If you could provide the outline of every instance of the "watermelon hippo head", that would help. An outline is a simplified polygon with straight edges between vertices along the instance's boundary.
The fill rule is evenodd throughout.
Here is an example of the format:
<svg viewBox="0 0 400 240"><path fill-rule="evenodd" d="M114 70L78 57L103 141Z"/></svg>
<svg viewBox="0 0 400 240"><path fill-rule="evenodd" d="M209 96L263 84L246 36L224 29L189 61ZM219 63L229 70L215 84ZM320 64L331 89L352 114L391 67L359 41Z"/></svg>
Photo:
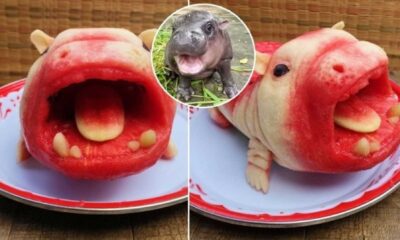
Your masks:
<svg viewBox="0 0 400 240"><path fill-rule="evenodd" d="M258 70L253 76L252 83L237 99L220 109L226 118L250 138L247 175L249 183L257 189L266 191L268 172L272 158L281 165L294 170L314 172L335 173L353 171L371 168L385 159L396 149L400 140L400 125L399 121L400 109L397 87L388 78L388 59L383 49L374 44L358 40L346 31L338 29L321 29L303 35L280 46L276 44L262 43L257 44L258 50L265 54L259 54ZM212 116L222 122L219 114L214 112Z"/></svg>
<svg viewBox="0 0 400 240"><path fill-rule="evenodd" d="M154 164L168 149L169 141L175 110L175 103L159 87L151 71L150 54L143 46L142 40L127 30L100 28L98 29L72 29L62 32L54 39L39 30L34 31L31 36L32 41L42 55L31 68L27 78L21 104L21 120L23 139L29 153L39 161L70 176L87 179L107 179L136 173Z"/></svg>

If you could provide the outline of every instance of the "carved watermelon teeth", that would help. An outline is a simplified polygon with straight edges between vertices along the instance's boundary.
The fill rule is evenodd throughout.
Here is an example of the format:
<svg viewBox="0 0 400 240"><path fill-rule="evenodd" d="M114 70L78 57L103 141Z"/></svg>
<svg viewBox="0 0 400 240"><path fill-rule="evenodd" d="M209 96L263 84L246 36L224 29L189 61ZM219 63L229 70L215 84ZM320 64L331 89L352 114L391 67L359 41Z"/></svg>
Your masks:
<svg viewBox="0 0 400 240"><path fill-rule="evenodd" d="M69 154L69 144L64 134L60 132L56 134L53 139L53 148L56 153L60 156L63 157L67 157Z"/></svg>
<svg viewBox="0 0 400 240"><path fill-rule="evenodd" d="M358 140L354 146L353 150L356 155L359 155L365 157L372 153L379 151L380 147L381 147L379 142L375 140L369 140L365 137L362 137L359 141Z"/></svg>
<svg viewBox="0 0 400 240"><path fill-rule="evenodd" d="M142 133L139 140L140 144L140 146L146 148L150 147L156 143L156 137L157 139L156 132L154 130L150 129Z"/></svg>
<svg viewBox="0 0 400 240"><path fill-rule="evenodd" d="M134 140L128 142L128 148L133 152L137 152L135 151L139 150L140 147L140 143L138 141Z"/></svg>
<svg viewBox="0 0 400 240"><path fill-rule="evenodd" d="M163 159L164 159L168 160L173 158L177 155L178 151L176 144L170 140L168 144L167 149L163 156L162 155Z"/></svg>
<svg viewBox="0 0 400 240"><path fill-rule="evenodd" d="M400 103L399 103L395 105L390 108L388 112L388 117L399 117L400 115Z"/></svg>
<svg viewBox="0 0 400 240"><path fill-rule="evenodd" d="M400 104L397 95L391 91L387 85L385 72L381 72L379 68L370 74L367 84L365 86L365 79L360 79L358 83L361 88L344 100L337 103L334 110L334 114L333 118L335 126L336 140L336 144L345 148L350 152L357 156L366 157L376 152L379 152L389 139L387 133L392 131L398 122L400 115Z"/></svg>
<svg viewBox="0 0 400 240"><path fill-rule="evenodd" d="M75 145L71 147L69 153L69 155L75 158L80 158L82 157L82 153L79 147Z"/></svg>
<svg viewBox="0 0 400 240"><path fill-rule="evenodd" d="M156 145L159 140L157 136L157 129L153 129L151 126L156 117L150 116L152 109L144 108L144 103L151 103L152 101L148 96L149 92L141 85L124 81L91 80L87 80L80 83L67 86L60 90L49 98L49 102L51 110L49 116L48 121L53 122L56 130L53 136L53 149L56 154L61 157L87 158L98 155L105 144L111 142L115 143L122 148L125 146L126 150L132 153L149 149Z"/></svg>

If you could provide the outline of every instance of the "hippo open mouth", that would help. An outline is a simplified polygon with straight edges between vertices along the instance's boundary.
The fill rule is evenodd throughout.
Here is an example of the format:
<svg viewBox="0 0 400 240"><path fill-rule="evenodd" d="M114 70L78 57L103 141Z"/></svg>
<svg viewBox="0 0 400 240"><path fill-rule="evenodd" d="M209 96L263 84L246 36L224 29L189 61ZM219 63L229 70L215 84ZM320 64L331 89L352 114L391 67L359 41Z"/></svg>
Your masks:
<svg viewBox="0 0 400 240"><path fill-rule="evenodd" d="M378 67L361 76L336 105L334 109L334 133L336 146L340 151L349 152L364 157L375 153L379 154L381 147L387 144L391 144L391 137L394 129L399 121L400 111L400 105L398 102L398 96L393 92L388 84L386 67ZM339 66L335 71L344 71Z"/></svg>
<svg viewBox="0 0 400 240"><path fill-rule="evenodd" d="M132 158L139 159L149 154L164 145L169 135L164 132L168 123L167 119L160 118L159 114L166 112L160 103L161 99L158 93L144 82L132 79L122 80L117 79L113 80L96 79L86 79L61 87L48 97L49 110L47 119L44 124L43 141L61 157L86 161L92 161L99 158ZM101 76L108 76L103 68ZM113 73L113 78L119 74ZM74 72L69 77L74 78Z"/></svg>
<svg viewBox="0 0 400 240"><path fill-rule="evenodd" d="M120 29L70 29L60 34L53 42L49 48L32 67L27 79L27 83L21 103L21 119L23 130L24 142L30 154L44 164L73 177L87 179L109 179L137 173L154 164L168 150L170 134L175 113L175 102L160 89L151 71L148 51L144 49L141 40L128 31ZM40 38L43 34L36 36Z"/></svg>
<svg viewBox="0 0 400 240"><path fill-rule="evenodd" d="M52 126L46 134L48 134L49 140L55 137L57 133L62 133L68 139L69 145L73 145L85 153L84 155L91 155L97 153L107 155L108 150L115 153L115 149L106 148L104 142L109 141L113 141L118 144L118 153L122 154L130 151L128 147L129 142L135 139L139 139L140 134L148 130L156 130L153 122L157 121L156 112L160 110L156 104L152 100L148 91L143 85L125 80L110 81L95 79L90 79L79 83L72 84L61 89L49 97L48 100L50 107L47 123Z"/></svg>
<svg viewBox="0 0 400 240"><path fill-rule="evenodd" d="M204 63L201 56L193 56L185 54L175 56L175 60L179 69L179 71L183 74L190 75L194 75L200 73L204 68Z"/></svg>

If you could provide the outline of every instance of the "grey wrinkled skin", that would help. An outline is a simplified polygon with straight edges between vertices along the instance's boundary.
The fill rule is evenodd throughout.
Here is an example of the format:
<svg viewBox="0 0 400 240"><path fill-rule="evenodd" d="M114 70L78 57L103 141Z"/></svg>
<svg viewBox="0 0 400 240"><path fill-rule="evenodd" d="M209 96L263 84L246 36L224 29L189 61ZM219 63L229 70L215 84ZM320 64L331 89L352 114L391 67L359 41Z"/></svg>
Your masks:
<svg viewBox="0 0 400 240"><path fill-rule="evenodd" d="M165 65L173 72L172 75L177 75L179 81L178 86L178 97L186 101L190 100L193 90L191 87L191 80L198 79L203 79L210 78L216 71L220 76L223 87L224 93L230 98L234 97L238 92L231 73L231 61L233 57L231 42L228 32L225 30L228 24L228 21L222 21L212 14L206 11L200 11L196 10L180 16L176 18L172 26L172 34L171 38L167 44L165 54ZM184 55L199 57L203 60L204 68L198 73L194 75L180 72L174 57Z"/></svg>

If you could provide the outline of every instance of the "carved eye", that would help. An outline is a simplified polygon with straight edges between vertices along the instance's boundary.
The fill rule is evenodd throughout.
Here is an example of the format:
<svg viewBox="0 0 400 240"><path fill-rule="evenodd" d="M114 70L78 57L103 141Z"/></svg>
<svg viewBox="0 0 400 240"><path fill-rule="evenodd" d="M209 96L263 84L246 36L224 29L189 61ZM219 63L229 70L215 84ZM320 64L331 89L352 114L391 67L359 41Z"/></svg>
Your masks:
<svg viewBox="0 0 400 240"><path fill-rule="evenodd" d="M208 22L205 26L205 30L207 34L210 34L213 30L214 28L211 22Z"/></svg>
<svg viewBox="0 0 400 240"><path fill-rule="evenodd" d="M279 77L285 75L288 71L289 73L289 69L287 65L283 64L279 64L277 65L276 65L273 71L274 76Z"/></svg>

